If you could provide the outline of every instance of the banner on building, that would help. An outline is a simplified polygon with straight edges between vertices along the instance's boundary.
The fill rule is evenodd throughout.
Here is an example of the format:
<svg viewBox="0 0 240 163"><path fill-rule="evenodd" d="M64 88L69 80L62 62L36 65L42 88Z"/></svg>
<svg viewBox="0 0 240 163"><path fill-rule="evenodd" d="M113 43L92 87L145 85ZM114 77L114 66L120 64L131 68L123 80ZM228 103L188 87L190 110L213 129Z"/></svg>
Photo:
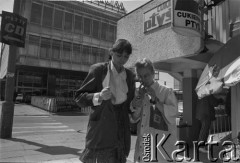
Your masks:
<svg viewBox="0 0 240 163"><path fill-rule="evenodd" d="M203 4L203 0L173 0L173 20L172 25L173 23L173 29L176 33L187 36L200 37L202 36L202 14Z"/></svg>
<svg viewBox="0 0 240 163"><path fill-rule="evenodd" d="M172 0L169 0L165 2L144 13L144 33L147 32L151 31L160 27L171 22L172 20Z"/></svg>

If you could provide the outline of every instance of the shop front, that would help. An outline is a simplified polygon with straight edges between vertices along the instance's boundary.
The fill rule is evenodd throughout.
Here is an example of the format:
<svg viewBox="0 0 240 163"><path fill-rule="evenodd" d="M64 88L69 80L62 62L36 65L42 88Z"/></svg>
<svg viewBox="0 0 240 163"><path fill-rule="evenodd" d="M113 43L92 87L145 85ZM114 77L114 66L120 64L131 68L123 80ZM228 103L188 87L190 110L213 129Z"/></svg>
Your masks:
<svg viewBox="0 0 240 163"><path fill-rule="evenodd" d="M202 71L206 64L213 55L223 44L217 40L205 38L206 34L203 18L204 16L204 1L200 0L173 0L152 0L121 18L118 22L117 38L124 38L129 40L133 45L133 53L130 58L127 67L133 67L136 61L139 59L147 57L154 63L155 69L166 72L183 83L183 120L178 129L178 138L192 144L192 141L197 140L198 136L197 127L197 123L195 119L195 107L198 99L195 88Z"/></svg>
<svg viewBox="0 0 240 163"><path fill-rule="evenodd" d="M50 69L30 66L26 66L18 65L17 68L16 84L16 88L15 89L16 93L20 93L24 96L22 102L30 103L31 101L31 97L34 96L38 96L59 97L72 98L74 95L75 90L79 88L84 78L82 77L86 75L86 73L74 71L70 71L55 69Z"/></svg>

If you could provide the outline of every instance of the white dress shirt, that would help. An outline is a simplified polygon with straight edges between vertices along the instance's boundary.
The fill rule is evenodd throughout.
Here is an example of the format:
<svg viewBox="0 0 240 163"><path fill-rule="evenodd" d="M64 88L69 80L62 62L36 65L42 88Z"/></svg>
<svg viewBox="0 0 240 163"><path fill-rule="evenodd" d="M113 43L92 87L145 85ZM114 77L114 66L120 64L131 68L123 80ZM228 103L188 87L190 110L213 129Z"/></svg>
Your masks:
<svg viewBox="0 0 240 163"><path fill-rule="evenodd" d="M110 87L111 92L113 97L111 99L113 104L120 104L124 102L127 98L128 86L127 87L126 77L127 77L125 69L123 69L119 74L117 71L111 60L110 65L110 70L108 70L108 71L105 78L102 83L103 88L108 87ZM94 106L102 104L100 103L102 102L98 100L100 95L100 93L95 93L93 97L93 102Z"/></svg>

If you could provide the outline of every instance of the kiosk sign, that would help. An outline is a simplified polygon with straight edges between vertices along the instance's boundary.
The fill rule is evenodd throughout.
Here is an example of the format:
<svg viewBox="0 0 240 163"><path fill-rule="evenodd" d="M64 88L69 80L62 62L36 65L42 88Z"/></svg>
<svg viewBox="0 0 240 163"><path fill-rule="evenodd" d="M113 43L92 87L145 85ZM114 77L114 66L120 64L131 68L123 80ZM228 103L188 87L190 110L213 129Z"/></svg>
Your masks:
<svg viewBox="0 0 240 163"><path fill-rule="evenodd" d="M152 30L160 27L171 22L171 14L172 6L171 1L173 0L169 0L165 2L154 8L150 10L145 13L144 14L144 32L148 32Z"/></svg>
<svg viewBox="0 0 240 163"><path fill-rule="evenodd" d="M26 28L27 24L27 19L17 14L12 13L4 11L2 11L2 15L1 32L1 42L11 45L14 45L20 47L24 47L25 45Z"/></svg>
<svg viewBox="0 0 240 163"><path fill-rule="evenodd" d="M203 0L174 0L173 3L173 9L174 7L173 13L174 11L173 18L173 30L178 33L187 36L199 36L200 38L202 31L202 24L201 26L202 13L201 9L203 6Z"/></svg>

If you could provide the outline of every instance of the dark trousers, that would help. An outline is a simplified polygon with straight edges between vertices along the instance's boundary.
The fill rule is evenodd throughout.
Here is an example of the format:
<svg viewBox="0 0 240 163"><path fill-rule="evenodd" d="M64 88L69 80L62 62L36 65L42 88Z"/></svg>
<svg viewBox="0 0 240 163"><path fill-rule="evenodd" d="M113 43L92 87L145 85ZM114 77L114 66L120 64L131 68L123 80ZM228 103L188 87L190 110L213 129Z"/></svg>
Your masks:
<svg viewBox="0 0 240 163"><path fill-rule="evenodd" d="M95 158L89 159L85 162L83 163L121 163L117 158L116 160L116 156L111 156L113 157L105 158Z"/></svg>
<svg viewBox="0 0 240 163"><path fill-rule="evenodd" d="M116 133L118 137L118 141L116 141L116 146L115 148L106 150L106 149L101 150L93 152L95 150L91 150L87 149L86 151L90 151L88 152L83 152L83 156L80 157L80 160L84 163L126 163L125 147L124 143L125 143L124 135L125 135L123 112L122 114L123 109L123 105L121 104L117 105L114 105L113 107L114 115L116 118L116 119L118 126L117 133Z"/></svg>
<svg viewBox="0 0 240 163"><path fill-rule="evenodd" d="M201 125L199 126L201 126L199 135L198 140L199 141L204 141L206 144L207 140L208 136L209 136L209 132L211 125L211 121L209 117L205 117L205 118L201 120Z"/></svg>

